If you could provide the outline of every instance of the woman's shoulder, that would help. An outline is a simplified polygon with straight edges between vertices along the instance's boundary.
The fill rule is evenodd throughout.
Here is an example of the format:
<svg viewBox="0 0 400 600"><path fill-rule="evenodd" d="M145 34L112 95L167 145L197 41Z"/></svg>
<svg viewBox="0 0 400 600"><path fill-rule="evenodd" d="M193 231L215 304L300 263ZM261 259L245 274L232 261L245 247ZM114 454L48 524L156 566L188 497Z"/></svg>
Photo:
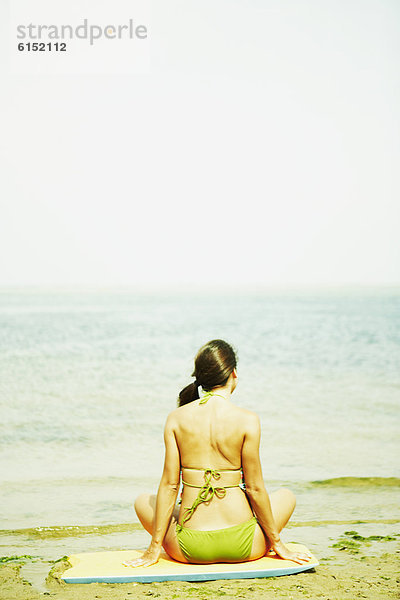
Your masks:
<svg viewBox="0 0 400 600"><path fill-rule="evenodd" d="M238 415L239 415L245 425L250 426L255 426L259 425L260 421L259 416L255 412L245 408L239 406L235 406Z"/></svg>
<svg viewBox="0 0 400 600"><path fill-rule="evenodd" d="M260 420L258 414L250 410L234 404L231 404L228 411L225 416L227 418L232 417L234 421L239 422L247 429L258 429L260 426ZM197 418L195 411L195 403L190 403L180 407L176 408L168 414L166 421L166 427L171 427L173 428L188 419Z"/></svg>
<svg viewBox="0 0 400 600"><path fill-rule="evenodd" d="M172 424L177 423L181 420L179 419L185 418L185 413L189 412L192 407L191 408L190 403L180 407L178 407L171 411L168 415L166 421L166 423L171 425Z"/></svg>

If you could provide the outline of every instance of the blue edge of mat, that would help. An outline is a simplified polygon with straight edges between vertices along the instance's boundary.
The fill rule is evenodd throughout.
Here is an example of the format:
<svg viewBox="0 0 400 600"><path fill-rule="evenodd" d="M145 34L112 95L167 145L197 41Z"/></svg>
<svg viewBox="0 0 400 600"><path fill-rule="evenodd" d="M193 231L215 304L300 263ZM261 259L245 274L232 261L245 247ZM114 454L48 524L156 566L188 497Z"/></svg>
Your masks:
<svg viewBox="0 0 400 600"><path fill-rule="evenodd" d="M161 575L136 576L131 575L115 577L96 577L62 578L65 583L72 584L101 583L128 583L132 582L145 583L172 581L186 581L190 582L229 579L248 579L272 577L295 574L315 568L319 563L317 562L312 564L300 565L296 567L242 572L222 572L204 573Z"/></svg>

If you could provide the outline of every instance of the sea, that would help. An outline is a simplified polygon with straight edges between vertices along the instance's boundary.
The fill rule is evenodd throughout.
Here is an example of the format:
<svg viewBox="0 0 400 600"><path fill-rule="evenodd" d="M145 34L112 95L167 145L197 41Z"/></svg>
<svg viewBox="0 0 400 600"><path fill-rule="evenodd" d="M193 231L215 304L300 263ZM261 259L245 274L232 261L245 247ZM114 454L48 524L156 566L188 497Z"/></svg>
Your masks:
<svg viewBox="0 0 400 600"><path fill-rule="evenodd" d="M233 344L238 353L238 384L231 401L259 414L262 428L261 458L267 491L283 486L291 487L298 496L294 522L303 527L308 541L319 538L312 525L363 521L381 532L383 525L400 522L400 288L347 287L318 289L196 288L145 289L141 288L19 288L0 288L0 554L37 554L43 561L76 550L146 546L148 538L139 525L133 509L134 498L141 492L156 492L163 465L163 428L167 415L176 407L178 392L192 380L193 359L198 348L211 339L222 338Z"/></svg>

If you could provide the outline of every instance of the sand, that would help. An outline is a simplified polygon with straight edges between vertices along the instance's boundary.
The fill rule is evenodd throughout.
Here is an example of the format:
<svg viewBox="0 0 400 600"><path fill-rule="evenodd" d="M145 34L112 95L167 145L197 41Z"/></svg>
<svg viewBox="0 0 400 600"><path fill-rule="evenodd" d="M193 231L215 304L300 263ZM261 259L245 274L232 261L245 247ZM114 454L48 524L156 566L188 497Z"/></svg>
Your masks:
<svg viewBox="0 0 400 600"><path fill-rule="evenodd" d="M380 540L374 544L377 548L374 556L365 555L363 551L364 543L360 543L359 548L345 547L332 549L332 556L320 559L322 564L312 571L295 575L274 578L260 579L204 582L198 583L170 582L147 584L130 583L126 584L105 584L67 585L60 579L60 575L69 564L63 560L55 564L47 578L44 590L40 590L24 579L21 570L21 565L10 562L0 568L0 600L36 600L49 597L59 600L93 600L98 598L103 600L132 600L150 598L165 600L184 598L204 599L222 597L228 600L232 598L260 599L283 598L291 599L316 598L326 600L342 600L359 598L382 599L400 598L400 542Z"/></svg>

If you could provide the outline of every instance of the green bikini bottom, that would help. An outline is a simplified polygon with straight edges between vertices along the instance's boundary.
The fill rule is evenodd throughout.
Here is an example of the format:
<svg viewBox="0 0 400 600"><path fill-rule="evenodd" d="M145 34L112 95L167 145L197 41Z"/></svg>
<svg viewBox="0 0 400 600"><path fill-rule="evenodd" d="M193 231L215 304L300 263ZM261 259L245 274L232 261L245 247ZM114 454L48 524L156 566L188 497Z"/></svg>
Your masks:
<svg viewBox="0 0 400 600"><path fill-rule="evenodd" d="M249 558L251 551L257 520L255 516L252 519L241 524L222 529L207 531L189 529L178 524L176 530L177 536L181 550L187 560L191 563L239 562L244 561Z"/></svg>

